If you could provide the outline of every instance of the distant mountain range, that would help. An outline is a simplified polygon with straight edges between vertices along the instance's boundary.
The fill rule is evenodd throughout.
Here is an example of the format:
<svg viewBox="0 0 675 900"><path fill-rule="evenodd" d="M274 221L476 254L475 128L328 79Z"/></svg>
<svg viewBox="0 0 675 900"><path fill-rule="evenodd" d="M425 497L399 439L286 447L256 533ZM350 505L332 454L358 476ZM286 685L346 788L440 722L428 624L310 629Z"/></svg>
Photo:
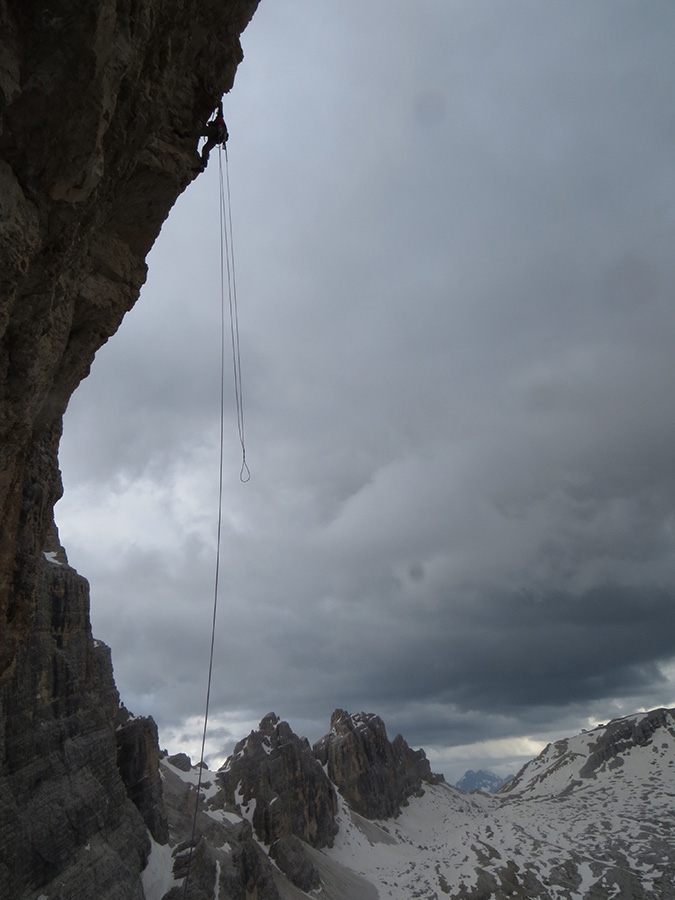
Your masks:
<svg viewBox="0 0 675 900"><path fill-rule="evenodd" d="M467 770L461 778L456 782L455 787L465 792L482 791L488 793L496 793L502 786L515 777L513 774L505 777L501 777L490 771L486 770Z"/></svg>
<svg viewBox="0 0 675 900"><path fill-rule="evenodd" d="M167 845L154 842L143 880L146 900L181 900L190 855L189 900L253 896L258 900L297 900L309 896L334 900L482 900L516 898L523 900L675 900L675 710L658 709L620 719L549 746L496 794L466 794L432 774L423 751L413 751L400 736L389 742L383 722L375 714L334 712L330 732L312 747L272 713L238 746L219 772L202 771L203 797L192 833L198 771L184 754L160 760L170 839Z"/></svg>

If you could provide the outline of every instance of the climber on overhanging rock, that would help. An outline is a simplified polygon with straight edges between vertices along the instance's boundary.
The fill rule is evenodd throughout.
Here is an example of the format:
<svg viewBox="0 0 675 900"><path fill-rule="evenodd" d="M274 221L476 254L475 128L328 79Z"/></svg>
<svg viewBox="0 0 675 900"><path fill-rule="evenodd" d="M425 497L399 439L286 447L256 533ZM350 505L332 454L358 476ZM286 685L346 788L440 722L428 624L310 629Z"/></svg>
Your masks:
<svg viewBox="0 0 675 900"><path fill-rule="evenodd" d="M208 162L210 152L214 146L223 144L227 141L229 136L223 114L222 100L220 101L215 117L205 125L204 129L200 132L200 136L205 136L207 140L202 149L201 154L201 168L203 172Z"/></svg>

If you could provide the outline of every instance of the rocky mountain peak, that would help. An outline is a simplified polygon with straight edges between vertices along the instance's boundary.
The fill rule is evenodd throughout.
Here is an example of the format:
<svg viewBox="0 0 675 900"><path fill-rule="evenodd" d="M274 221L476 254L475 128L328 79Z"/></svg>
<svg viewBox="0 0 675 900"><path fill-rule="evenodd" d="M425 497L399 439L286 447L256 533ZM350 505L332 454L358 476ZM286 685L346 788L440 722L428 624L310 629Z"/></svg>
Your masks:
<svg viewBox="0 0 675 900"><path fill-rule="evenodd" d="M346 710L336 709L332 715L330 732L314 744L314 752L343 797L354 811L367 818L375 819L396 816L407 802L409 797L421 793L423 783L435 783L443 778L433 774L423 750L413 751L399 734L389 742L384 722L375 714L361 712L351 715Z"/></svg>
<svg viewBox="0 0 675 900"><path fill-rule="evenodd" d="M288 723L280 719L273 711L264 716L261 720L257 731L253 731L249 737L254 740L260 740L267 741L268 746L274 746L278 753L280 748L284 743L298 739L290 727ZM309 747L309 745L306 739L300 739L305 741Z"/></svg>
<svg viewBox="0 0 675 900"><path fill-rule="evenodd" d="M570 738L566 738L547 745L538 757L525 765L515 777L501 788L500 794L521 795L540 795L565 797L585 789L585 782L595 782L612 773L618 774L617 783L624 779L630 765L636 765L636 760L644 761L647 757L642 751L647 750L651 752L650 764L655 766L662 757L668 758L675 744L675 710L660 708L649 712L636 714L615 720ZM638 769L637 778L643 774Z"/></svg>
<svg viewBox="0 0 675 900"><path fill-rule="evenodd" d="M298 737L288 724L273 713L269 713L261 720L259 727L236 745L233 752L219 772L218 779L228 801L247 810L256 833L263 842L270 845L279 839L294 836L317 848L330 845L337 830L335 820L337 802L334 789L314 755L307 739Z"/></svg>
<svg viewBox="0 0 675 900"><path fill-rule="evenodd" d="M487 770L480 770L476 771L469 769L463 775L455 784L455 787L464 792L482 791L489 793L495 793L504 785L514 778L513 774L505 777L499 776L492 772Z"/></svg>
<svg viewBox="0 0 675 900"><path fill-rule="evenodd" d="M330 730L336 733L345 733L359 727L369 727L375 730L383 730L386 736L386 729L380 717L373 713L360 712L352 714L345 710L337 708L332 714L330 721Z"/></svg>

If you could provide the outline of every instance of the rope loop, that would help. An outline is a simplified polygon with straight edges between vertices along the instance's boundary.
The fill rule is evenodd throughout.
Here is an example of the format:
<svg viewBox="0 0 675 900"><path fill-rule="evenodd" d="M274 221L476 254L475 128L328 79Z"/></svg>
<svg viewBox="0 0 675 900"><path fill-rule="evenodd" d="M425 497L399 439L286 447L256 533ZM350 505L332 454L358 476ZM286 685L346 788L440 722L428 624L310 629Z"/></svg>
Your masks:
<svg viewBox="0 0 675 900"><path fill-rule="evenodd" d="M251 473L245 458L245 453L242 458L242 466L239 474L239 478L242 483L248 483L251 479Z"/></svg>

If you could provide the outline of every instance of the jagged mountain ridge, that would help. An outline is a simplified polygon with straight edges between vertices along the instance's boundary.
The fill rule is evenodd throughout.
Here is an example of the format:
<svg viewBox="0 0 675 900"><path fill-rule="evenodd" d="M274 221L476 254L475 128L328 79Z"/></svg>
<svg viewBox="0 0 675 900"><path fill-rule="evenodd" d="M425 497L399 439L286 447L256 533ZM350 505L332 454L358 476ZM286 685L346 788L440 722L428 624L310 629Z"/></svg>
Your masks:
<svg viewBox="0 0 675 900"><path fill-rule="evenodd" d="M336 710L331 717L331 731L312 747L273 712L262 718L260 726L235 746L234 751L218 772L202 774L206 785L193 856L194 866L189 895L192 900L208 900L214 893L229 897L232 884L255 882L256 897L269 900L320 890L323 897L350 897L363 880L356 873L338 868L336 875L322 853L333 846L340 831L339 820L345 809L361 824L377 818L383 808L396 815L409 804L412 797L424 795L425 785L441 783L443 776L433 775L423 750L412 750L399 734L390 742L383 722L377 715ZM172 846L171 856L155 841L153 851L144 879L147 900L179 900L190 841L195 791L200 772L182 755L162 758L161 771ZM337 773L337 784L329 778L330 771Z"/></svg>
<svg viewBox="0 0 675 900"><path fill-rule="evenodd" d="M206 894L194 893L195 900L225 891L230 864L241 863L245 843L260 880L259 900L299 900L310 893L328 900L437 899L474 900L517 898L532 900L600 900L611 897L670 900L675 897L675 710L659 709L618 720L549 746L497 794L466 794L433 775L420 781L392 816L382 818L360 815L332 782L337 804L324 806L324 834L328 820L336 827L328 841L303 841L297 833L306 827L306 817L286 818L280 832L265 838L257 823L266 821L265 812L302 790L300 768L270 791L269 774L281 757L281 746L291 744L309 760L309 744L275 716L265 717L260 728L239 744L220 772L209 772L198 841L202 883L208 886ZM173 881L170 855L155 845L146 877L146 900L178 900L179 882ZM349 754L357 768L360 752L388 756L379 739L384 725L376 716L361 714L350 717L340 709L333 716L363 737L361 747ZM161 761L165 790L182 791L184 809L194 797L197 769L180 769L167 757ZM377 785L372 782L373 796L361 795L360 800L378 808ZM178 841L180 830L174 814L169 815L173 841ZM313 747L320 754L334 730ZM252 785L258 772L257 793L244 785L243 774ZM179 873L186 846L178 844ZM390 773L390 785L400 780L400 771Z"/></svg>

